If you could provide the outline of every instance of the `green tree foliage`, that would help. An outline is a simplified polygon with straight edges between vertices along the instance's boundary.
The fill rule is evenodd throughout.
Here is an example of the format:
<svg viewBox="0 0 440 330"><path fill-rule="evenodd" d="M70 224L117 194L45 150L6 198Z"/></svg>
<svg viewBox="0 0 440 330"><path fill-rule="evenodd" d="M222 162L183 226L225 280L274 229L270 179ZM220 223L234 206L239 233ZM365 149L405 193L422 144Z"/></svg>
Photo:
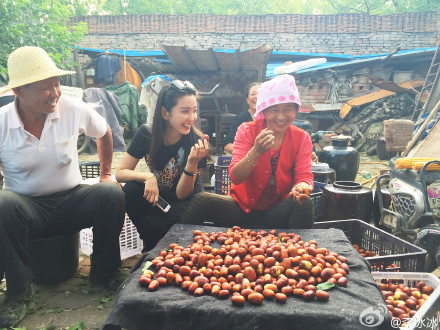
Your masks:
<svg viewBox="0 0 440 330"><path fill-rule="evenodd" d="M106 0L102 7L103 12L115 14L170 14L174 15L185 14L202 14L225 15L251 15L274 14L299 13L312 13L314 4L320 0L240 0L206 0L202 1L198 0Z"/></svg>
<svg viewBox="0 0 440 330"><path fill-rule="evenodd" d="M71 51L70 47L77 45L87 32L87 28L85 24L78 24L73 26L67 27L68 18L72 15L72 9L64 0L3 0L0 9L0 84L4 84L7 80L7 59L9 54L18 47L25 46L39 46L46 50L60 67L67 68L72 68L73 62L64 63L71 55Z"/></svg>
<svg viewBox="0 0 440 330"><path fill-rule="evenodd" d="M240 15L288 14L325 14L348 13L390 14L399 13L436 10L440 8L440 0L220 0L106 0L69 0L77 15L92 14L169 14L173 15L186 14Z"/></svg>
<svg viewBox="0 0 440 330"><path fill-rule="evenodd" d="M357 13L380 14L389 14L411 12L415 12L436 10L440 9L440 0L390 0L386 1L382 0L357 0L353 1L341 0L324 0L330 5L329 14L334 12L339 13Z"/></svg>

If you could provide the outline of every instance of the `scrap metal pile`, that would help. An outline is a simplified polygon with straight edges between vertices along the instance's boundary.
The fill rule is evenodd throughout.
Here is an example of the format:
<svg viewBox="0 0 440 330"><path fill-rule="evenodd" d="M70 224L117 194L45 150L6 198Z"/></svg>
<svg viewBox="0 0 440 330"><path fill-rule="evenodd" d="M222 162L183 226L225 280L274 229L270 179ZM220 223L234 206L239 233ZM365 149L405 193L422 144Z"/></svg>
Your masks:
<svg viewBox="0 0 440 330"><path fill-rule="evenodd" d="M383 136L383 132L384 128L383 124L384 120L391 119L409 119L412 114L414 107L414 102L412 97L408 93L403 93L387 97L376 101L350 112L351 117L347 120L338 122L329 128L328 131L333 131L338 134L349 135L353 137L353 146L360 151L367 151L375 147L378 139Z"/></svg>

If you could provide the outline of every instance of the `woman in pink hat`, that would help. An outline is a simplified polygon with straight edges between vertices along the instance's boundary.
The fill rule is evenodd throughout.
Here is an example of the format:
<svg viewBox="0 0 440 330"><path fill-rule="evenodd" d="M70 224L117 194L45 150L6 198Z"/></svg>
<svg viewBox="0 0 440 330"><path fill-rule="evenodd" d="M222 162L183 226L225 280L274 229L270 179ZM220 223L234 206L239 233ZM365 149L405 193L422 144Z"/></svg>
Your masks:
<svg viewBox="0 0 440 330"><path fill-rule="evenodd" d="M308 195L313 191L313 177L311 170L312 143L309 135L304 130L291 125L300 108L299 94L293 77L289 75L281 75L259 86L255 121L243 123L238 129L233 147L233 154L229 169L232 185L229 196L201 193L195 196L182 218L182 222L200 224L207 221L219 226L231 226L235 225L274 228L311 228L313 224L313 205Z"/></svg>

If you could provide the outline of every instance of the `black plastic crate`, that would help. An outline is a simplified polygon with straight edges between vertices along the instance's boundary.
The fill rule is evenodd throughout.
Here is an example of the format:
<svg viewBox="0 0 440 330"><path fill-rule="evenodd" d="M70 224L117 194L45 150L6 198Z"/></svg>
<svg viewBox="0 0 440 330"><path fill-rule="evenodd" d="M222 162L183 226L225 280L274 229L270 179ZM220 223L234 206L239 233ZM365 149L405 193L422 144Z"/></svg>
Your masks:
<svg viewBox="0 0 440 330"><path fill-rule="evenodd" d="M314 208L314 221L317 222L321 220L322 216L321 199L322 201L322 192L316 192L318 193L314 193L310 194L310 198L313 202Z"/></svg>
<svg viewBox="0 0 440 330"><path fill-rule="evenodd" d="M100 162L98 161L92 161L88 162L80 162L79 165L80 171L83 179L86 179L98 177L100 174Z"/></svg>
<svg viewBox="0 0 440 330"><path fill-rule="evenodd" d="M217 194L228 195L231 187L231 182L229 176L229 167L231 160L232 156L219 156L214 166L215 170L215 193ZM324 183L314 181L314 188L312 193L310 197L314 203L315 213L315 221L320 218L321 214L321 204L322 190L326 184Z"/></svg>
<svg viewBox="0 0 440 330"><path fill-rule="evenodd" d="M323 189L326 185L326 183L322 183L320 182L314 181L314 186L312 194L310 194L310 197L314 204L314 221L316 222L321 220L322 216L321 199L322 201L322 191Z"/></svg>
<svg viewBox="0 0 440 330"><path fill-rule="evenodd" d="M370 263L373 271L393 271L416 272L423 272L425 262L425 258L427 251L360 220L341 220L335 221L318 222L314 224L314 229L327 229L332 228L341 229L346 235L352 244L356 244L362 249L371 251L375 255L380 255L376 257L365 257ZM391 267L389 266L396 263L397 267Z"/></svg>
<svg viewBox="0 0 440 330"><path fill-rule="evenodd" d="M215 172L215 194L228 195L231 187L231 183L229 175L229 170L228 170L231 160L232 156L219 156L214 166Z"/></svg>
<svg viewBox="0 0 440 330"><path fill-rule="evenodd" d="M315 193L322 192L322 191L327 184L328 183L325 183L314 181L314 187L312 193Z"/></svg>

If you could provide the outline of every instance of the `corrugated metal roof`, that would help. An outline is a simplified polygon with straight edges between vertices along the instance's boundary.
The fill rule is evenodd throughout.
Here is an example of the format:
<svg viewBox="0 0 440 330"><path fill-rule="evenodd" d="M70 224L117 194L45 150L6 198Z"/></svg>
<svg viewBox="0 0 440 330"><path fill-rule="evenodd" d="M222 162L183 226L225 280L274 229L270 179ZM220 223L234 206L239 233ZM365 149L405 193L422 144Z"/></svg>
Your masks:
<svg viewBox="0 0 440 330"><path fill-rule="evenodd" d="M341 67L354 66L352 65L361 66L364 64L371 64L372 62L384 60L390 53L359 55L352 55L330 54L317 53L302 53L280 52L272 52L277 54L279 58L275 61L270 60L266 70L266 77L269 79L275 77L274 69L278 66L282 65L287 61L301 61L315 57L326 57L329 62L312 67L292 72L292 74L297 74L314 71L332 68ZM436 49L436 47L425 48L400 51L390 57L389 60L394 60L398 59L423 55L432 56ZM284 56L283 60L279 59L282 54Z"/></svg>
<svg viewBox="0 0 440 330"><path fill-rule="evenodd" d="M133 50L125 50L125 55L129 57L150 57L165 56L164 52L160 50L141 51ZM81 51L93 53L103 54L107 51L109 53L115 53L123 56L124 54L124 50L118 49L97 49L81 47L74 47L77 49Z"/></svg>
<svg viewBox="0 0 440 330"><path fill-rule="evenodd" d="M168 46L162 45L162 51L140 51L126 50L125 55L128 57L151 57L151 64L155 66L158 72L205 72L228 71L254 71L258 72L258 80L263 80L266 75L265 71L272 52L272 48L266 44L255 49L248 50L222 49L195 50L180 46ZM105 50L80 47L75 48L89 54L101 54L106 52L124 55L125 50L120 50L109 49Z"/></svg>
<svg viewBox="0 0 440 330"><path fill-rule="evenodd" d="M211 49L207 50L194 50L179 46L170 46L162 45L162 50L172 62L177 72L195 72L199 71L204 72L227 71L257 71L262 79L265 77L265 71L273 49L267 45L264 45L255 49L245 51L228 49L224 50L219 49L215 50Z"/></svg>
<svg viewBox="0 0 440 330"><path fill-rule="evenodd" d="M353 55L342 54L320 53L313 53L297 52L275 51L273 51L272 54L271 59L275 59L284 58L288 56L289 57L295 58L296 57L301 58L301 60L305 57L311 58L316 57L322 57L340 59L344 59L349 60L353 58Z"/></svg>
<svg viewBox="0 0 440 330"><path fill-rule="evenodd" d="M222 49L202 50L190 50L185 47L175 46L164 46L170 51L155 50L147 51L125 50L126 57L151 57L153 61L159 65L166 66L167 70L186 71L249 70L259 70L256 68L266 62L267 53L262 57L256 57L251 50ZM333 68L348 68L352 66L362 67L387 58L391 53L385 53L358 55L319 53L311 53L272 51L271 55L266 67L266 79L270 79L275 76L274 71L275 67L283 65L287 61L296 62L318 57L326 57L327 63L296 71L291 73L297 74ZM416 57L421 60L426 60L425 56L430 58L437 48L435 47L399 51L387 59L391 61L406 60L410 57ZM79 47L75 48L81 50L87 53L104 53L105 49L98 49ZM124 55L124 51L119 49L107 49L108 53L116 53L120 55Z"/></svg>

